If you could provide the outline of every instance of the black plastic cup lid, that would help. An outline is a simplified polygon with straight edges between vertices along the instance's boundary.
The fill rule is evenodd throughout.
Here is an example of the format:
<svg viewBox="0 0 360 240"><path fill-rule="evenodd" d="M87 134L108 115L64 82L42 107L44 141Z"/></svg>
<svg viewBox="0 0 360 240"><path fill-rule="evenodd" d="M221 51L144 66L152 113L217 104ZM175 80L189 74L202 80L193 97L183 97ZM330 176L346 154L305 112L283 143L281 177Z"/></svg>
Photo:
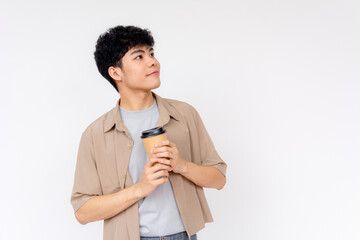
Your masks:
<svg viewBox="0 0 360 240"><path fill-rule="evenodd" d="M154 127L156 128L149 129L142 132L141 138L146 138L155 136L160 135L167 132L166 131L166 130L161 127Z"/></svg>

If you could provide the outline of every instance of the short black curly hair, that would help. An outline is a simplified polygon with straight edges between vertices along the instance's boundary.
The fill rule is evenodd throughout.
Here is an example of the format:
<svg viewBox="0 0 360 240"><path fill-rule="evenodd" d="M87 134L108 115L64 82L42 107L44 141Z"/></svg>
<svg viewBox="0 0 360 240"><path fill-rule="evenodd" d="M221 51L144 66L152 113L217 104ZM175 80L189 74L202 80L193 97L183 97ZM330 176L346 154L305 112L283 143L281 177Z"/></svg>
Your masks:
<svg viewBox="0 0 360 240"><path fill-rule="evenodd" d="M109 29L104 33L100 35L97 41L95 50L94 55L97 67L101 75L110 82L117 92L119 91L115 82L113 78L108 74L108 68L112 66L122 68L122 59L126 52L132 48L138 46L146 46L153 47L155 43L152 34L148 29L144 29L134 26L122 26L120 25Z"/></svg>

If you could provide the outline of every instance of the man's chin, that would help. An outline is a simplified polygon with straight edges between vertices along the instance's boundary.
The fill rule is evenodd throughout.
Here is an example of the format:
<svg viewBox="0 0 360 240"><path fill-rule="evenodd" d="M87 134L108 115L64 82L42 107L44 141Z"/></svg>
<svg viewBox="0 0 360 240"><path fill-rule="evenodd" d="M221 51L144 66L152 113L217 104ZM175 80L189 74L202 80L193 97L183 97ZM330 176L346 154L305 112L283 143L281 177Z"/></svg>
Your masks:
<svg viewBox="0 0 360 240"><path fill-rule="evenodd" d="M160 80L158 83L151 88L151 90L159 88L161 84Z"/></svg>

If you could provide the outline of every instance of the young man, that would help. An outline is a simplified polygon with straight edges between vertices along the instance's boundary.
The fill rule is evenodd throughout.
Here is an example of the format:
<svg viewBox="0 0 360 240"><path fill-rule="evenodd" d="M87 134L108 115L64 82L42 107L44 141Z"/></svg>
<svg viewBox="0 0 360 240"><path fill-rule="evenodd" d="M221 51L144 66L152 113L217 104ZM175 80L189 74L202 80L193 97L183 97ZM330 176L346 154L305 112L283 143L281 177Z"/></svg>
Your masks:
<svg viewBox="0 0 360 240"><path fill-rule="evenodd" d="M116 26L100 36L96 44L95 59L99 71L121 95L115 107L90 124L83 133L80 142L71 201L77 220L82 224L104 219L104 240L173 239L197 239L196 233L204 227L206 222L213 221L202 187L222 189L226 181L226 163L219 157L200 117L195 108L184 102L160 97L152 91L160 86L160 65L154 55L154 41L150 31L132 26ZM142 131L159 126L166 130L167 140L159 143L153 147L153 158L149 159L140 136Z"/></svg>

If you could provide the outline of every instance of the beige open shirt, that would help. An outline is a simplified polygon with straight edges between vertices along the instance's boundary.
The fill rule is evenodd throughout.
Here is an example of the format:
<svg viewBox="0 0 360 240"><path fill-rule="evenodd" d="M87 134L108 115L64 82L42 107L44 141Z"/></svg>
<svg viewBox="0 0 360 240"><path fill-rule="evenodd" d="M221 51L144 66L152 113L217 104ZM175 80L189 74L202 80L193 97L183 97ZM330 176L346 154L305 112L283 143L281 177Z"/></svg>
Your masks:
<svg viewBox="0 0 360 240"><path fill-rule="evenodd" d="M92 197L117 192L129 187L134 184L128 171L128 166L133 144L131 136L122 121L119 108L120 97L115 107L90 124L82 135L79 147L73 187L71 198L71 203L75 212ZM227 165L220 157L216 151L212 141L197 111L190 105L184 102L163 98L152 92L157 101L160 115L156 126L161 126L166 129L168 139L176 145L182 158L197 164L215 166L225 177ZM204 227L206 222L212 222L213 220L203 189L178 173L170 172L169 179L171 183L179 211L188 236L195 234ZM136 203L111 218L104 220L103 240L140 240L138 203Z"/></svg>

